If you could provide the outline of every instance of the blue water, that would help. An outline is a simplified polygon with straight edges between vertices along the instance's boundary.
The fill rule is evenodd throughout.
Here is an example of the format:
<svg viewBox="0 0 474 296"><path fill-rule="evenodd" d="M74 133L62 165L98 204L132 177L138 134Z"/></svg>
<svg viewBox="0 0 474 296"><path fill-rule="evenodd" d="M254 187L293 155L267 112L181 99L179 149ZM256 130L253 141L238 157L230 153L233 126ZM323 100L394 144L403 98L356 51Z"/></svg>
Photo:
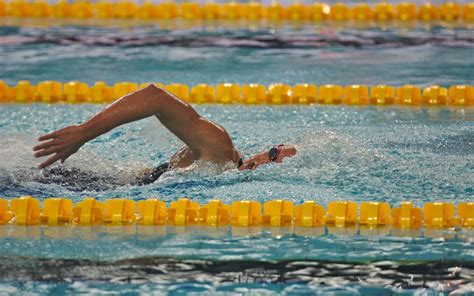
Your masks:
<svg viewBox="0 0 474 296"><path fill-rule="evenodd" d="M409 28L393 26L369 29L336 28L328 25L309 25L298 28L288 25L276 28L255 28L249 29L244 26L221 29L204 25L187 29L177 25L177 30L166 30L158 24L140 26L110 27L59 26L45 27L0 27L0 59L1 79L14 85L20 78L36 83L43 80L57 80L61 81L78 80L90 83L101 80L113 83L121 81L173 83L177 82L190 84L231 82L268 84L278 82L291 84L304 82L319 84L381 84L394 85L413 84L424 86L435 84L446 86L457 84L472 84L474 73L473 45L474 41L473 31L465 27L455 28L438 26Z"/></svg>
<svg viewBox="0 0 474 296"><path fill-rule="evenodd" d="M247 157L282 142L297 144L300 153L282 164L263 166L255 171L242 172L231 170L222 173L212 165L203 163L190 170L167 173L154 184L143 186L126 185L140 170L166 161L182 145L154 119L147 119L118 128L86 145L63 165L67 168L72 167L120 180L115 186L105 182L84 190L84 184L43 184L31 151L39 135L67 125L80 123L104 107L99 105L0 105L0 195L9 199L26 194L41 198L59 196L79 201L87 195L99 198L127 197L136 200L153 197L169 202L185 195L204 205L210 198L219 198L226 203L246 199L264 201L282 197L297 203L310 199L325 205L331 200L386 201L395 206L403 200L411 200L420 207L424 202L442 200L457 203L474 200L474 110L441 108L353 108L338 106L283 107L195 106L200 114L219 123L227 129L238 149ZM158 227L90 228L20 227L4 226L0 228L1 290L10 293L28 292L35 293L183 293L187 292L230 293L316 293L389 295L393 293L428 293L456 291L467 294L472 288L474 254L472 230L462 230L398 232L388 229L349 229L343 232L332 229L224 229ZM43 80L122 81L149 81L193 83L235 82L338 83L444 85L472 83L474 66L472 30L447 28L371 30L335 29L318 31L313 28L266 30L229 30L185 29L169 32L147 26L128 28L97 28L68 26L42 28L0 27L0 78L10 83L26 78L35 83ZM324 39L320 45L302 46L299 42L310 36ZM286 43L283 49L267 40L268 35ZM173 36L176 44L162 44L161 36ZM415 264L418 268L406 269L406 264ZM111 47L119 36L122 43ZM66 42L72 36L84 38ZM199 40L199 46L185 40ZM262 46L249 46L258 40ZM347 38L357 43L346 44ZM208 269L206 264L219 266Z"/></svg>

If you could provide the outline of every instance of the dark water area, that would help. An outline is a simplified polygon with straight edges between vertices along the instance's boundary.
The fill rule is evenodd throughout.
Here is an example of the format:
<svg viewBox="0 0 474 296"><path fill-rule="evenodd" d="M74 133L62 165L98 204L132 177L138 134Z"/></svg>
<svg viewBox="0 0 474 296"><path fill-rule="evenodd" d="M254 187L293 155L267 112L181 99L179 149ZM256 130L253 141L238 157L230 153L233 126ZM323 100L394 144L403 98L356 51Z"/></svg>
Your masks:
<svg viewBox="0 0 474 296"><path fill-rule="evenodd" d="M472 284L474 273L474 262L439 261L429 262L394 262L386 261L366 263L355 263L316 261L282 261L272 262L240 260L221 261L199 260L181 260L173 258L149 257L111 261L99 261L64 259L39 259L24 257L2 257L0 261L0 277L2 281L13 281L19 283L26 281L43 282L70 285L75 282L123 285L153 283L172 285L178 278L180 285L207 282L217 285L233 283L233 285L262 284L270 285L277 289L290 285L301 285L326 287L349 286L363 286L369 292L378 286L393 289L431 289L435 283L441 283L446 288L445 292L460 291Z"/></svg>

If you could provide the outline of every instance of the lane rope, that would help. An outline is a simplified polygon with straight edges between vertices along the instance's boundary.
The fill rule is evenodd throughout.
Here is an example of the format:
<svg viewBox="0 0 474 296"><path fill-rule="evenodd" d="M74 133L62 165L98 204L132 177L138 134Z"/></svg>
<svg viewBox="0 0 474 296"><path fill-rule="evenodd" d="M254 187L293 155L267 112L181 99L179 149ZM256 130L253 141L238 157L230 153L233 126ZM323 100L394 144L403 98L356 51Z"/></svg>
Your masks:
<svg viewBox="0 0 474 296"><path fill-rule="evenodd" d="M386 85L352 85L344 86L333 84L319 85L303 83L292 86L280 83L272 84L267 87L258 83L250 84L219 83L215 85L203 84L189 85L177 83L169 84L153 83L149 82L139 84L132 82L118 82L111 86L102 81L95 82L91 87L86 82L74 81L63 83L56 81L43 81L34 86L28 81L19 81L16 85L11 86L0 80L0 103L109 103L129 93L152 84L164 89L186 101L197 104L243 104L248 105L263 104L276 105L299 104L334 104L357 105L394 105L429 106L452 106L465 107L474 105L474 85L456 85L445 87L434 85L423 88L411 85L397 87Z"/></svg>
<svg viewBox="0 0 474 296"><path fill-rule="evenodd" d="M132 1L121 1L117 2L105 1L99 1L94 3L86 1L75 1L70 3L64 0L53 3L42 0L29 1L23 0L4 1L0 0L0 17L32 18L53 18L57 19L66 18L87 19L91 18L108 19L130 19L153 20L164 19L207 20L216 20L279 21L283 20L295 22L306 21L321 22L325 21L342 22L370 22L374 21L381 22L393 21L404 22L414 21L431 22L435 21L456 22L474 22L474 2L464 4L448 1L438 5L427 3L418 5L412 2L403 2L395 4L381 2L373 4L359 3L351 6L341 2L330 4L316 2L309 4L304 4L296 1L286 7L278 2L266 5L253 1L246 3L233 2L221 3L209 2L205 3L187 2L178 3L170 1L155 3L149 1L139 4Z"/></svg>
<svg viewBox="0 0 474 296"><path fill-rule="evenodd" d="M39 200L30 196L24 196L10 200L0 199L0 224L31 225L123 225L138 224L142 225L205 226L228 226L249 227L254 226L287 227L295 226L308 227L331 226L342 228L351 227L357 225L371 228L384 227L407 229L417 229L421 227L432 229L443 229L457 227L474 228L474 202L461 202L456 206L449 202L425 202L422 210L409 201L401 202L400 206L392 208L387 202L361 202L359 206L355 201L333 201L328 203L327 209L313 201L305 201L301 204L295 205L290 200L270 200L262 204L257 201L235 201L228 205L217 199L211 200L204 206L187 198L179 198L167 207L165 202L155 199L149 199L136 201L124 198L109 199L104 201L98 201L94 198L86 198L74 204L70 198L46 198L41 208Z"/></svg>

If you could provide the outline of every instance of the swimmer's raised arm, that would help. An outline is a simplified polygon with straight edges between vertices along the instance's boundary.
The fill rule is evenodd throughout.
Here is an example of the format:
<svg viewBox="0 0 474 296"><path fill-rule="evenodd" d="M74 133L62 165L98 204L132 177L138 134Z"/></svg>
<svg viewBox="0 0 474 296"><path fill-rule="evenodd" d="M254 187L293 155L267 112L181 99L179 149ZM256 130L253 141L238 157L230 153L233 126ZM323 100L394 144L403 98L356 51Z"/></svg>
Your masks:
<svg viewBox="0 0 474 296"><path fill-rule="evenodd" d="M71 126L64 128L40 137L39 141L48 141L34 147L35 158L54 154L39 165L40 170L59 160L63 162L80 148L85 143L123 124L155 115L163 125L178 137L190 148L197 159L205 159L217 161L238 161L239 155L235 149L229 136L223 128L213 122L201 117L192 106L164 90L151 84L146 87L123 97L106 107L83 124Z"/></svg>

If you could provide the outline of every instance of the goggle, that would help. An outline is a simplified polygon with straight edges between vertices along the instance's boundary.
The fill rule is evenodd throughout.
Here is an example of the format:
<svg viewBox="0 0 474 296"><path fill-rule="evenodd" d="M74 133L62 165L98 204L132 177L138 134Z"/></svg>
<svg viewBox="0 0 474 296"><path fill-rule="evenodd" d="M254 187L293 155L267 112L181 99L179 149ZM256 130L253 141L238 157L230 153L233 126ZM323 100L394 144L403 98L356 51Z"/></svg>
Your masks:
<svg viewBox="0 0 474 296"><path fill-rule="evenodd" d="M271 162L275 162L277 159L280 153L284 146L283 144L279 144L279 145L273 147L269 150L268 155L269 158Z"/></svg>

